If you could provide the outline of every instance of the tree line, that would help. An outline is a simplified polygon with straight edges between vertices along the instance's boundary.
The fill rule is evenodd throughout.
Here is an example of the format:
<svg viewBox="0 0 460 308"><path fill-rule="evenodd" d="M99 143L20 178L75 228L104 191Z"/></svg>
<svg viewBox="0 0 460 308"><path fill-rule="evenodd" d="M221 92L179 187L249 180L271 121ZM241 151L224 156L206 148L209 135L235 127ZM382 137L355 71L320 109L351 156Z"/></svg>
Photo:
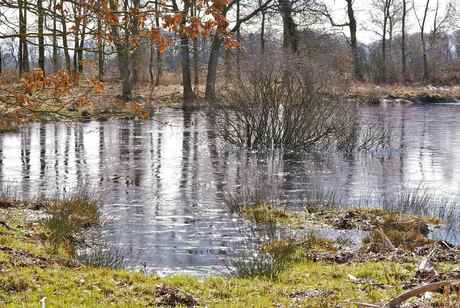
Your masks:
<svg viewBox="0 0 460 308"><path fill-rule="evenodd" d="M451 3L441 7L441 0L371 0L366 13L357 14L356 0L338 0L333 4L320 0L67 0L0 0L0 73L11 68L20 76L34 69L40 69L46 74L64 70L76 80L84 73L86 64L94 63L99 81L106 80L110 68L117 67L117 76L121 82L121 98L128 100L133 99L133 90L147 75L152 87L159 85L165 70L179 68L185 104L193 103L201 81L201 74L205 73L204 84L206 99L216 99L219 77L242 79L241 73L248 67L278 61L324 62L327 66L350 75L354 81L390 82L431 81L438 79L445 71L453 68L456 60L455 36L450 35L455 28L456 16L455 6ZM366 45L359 40L360 29L372 31L378 39L374 43ZM224 74L219 74L220 62L224 62ZM409 24L416 29L409 32ZM337 8L344 9L338 15ZM328 59L323 59L326 52Z"/></svg>

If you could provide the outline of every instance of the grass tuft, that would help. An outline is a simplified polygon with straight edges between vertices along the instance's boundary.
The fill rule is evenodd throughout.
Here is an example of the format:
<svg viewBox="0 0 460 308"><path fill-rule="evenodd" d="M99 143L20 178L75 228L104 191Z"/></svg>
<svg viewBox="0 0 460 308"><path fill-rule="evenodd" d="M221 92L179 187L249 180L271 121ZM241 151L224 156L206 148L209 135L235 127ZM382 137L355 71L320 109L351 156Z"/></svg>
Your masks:
<svg viewBox="0 0 460 308"><path fill-rule="evenodd" d="M99 208L96 201L89 196L84 194L78 194L58 199L44 201L43 209L48 216L40 222L46 231L46 236L48 241L51 245L53 253L57 253L62 248L66 253L73 255L80 244L82 244L84 236L83 231L93 227L97 227L101 224Z"/></svg>

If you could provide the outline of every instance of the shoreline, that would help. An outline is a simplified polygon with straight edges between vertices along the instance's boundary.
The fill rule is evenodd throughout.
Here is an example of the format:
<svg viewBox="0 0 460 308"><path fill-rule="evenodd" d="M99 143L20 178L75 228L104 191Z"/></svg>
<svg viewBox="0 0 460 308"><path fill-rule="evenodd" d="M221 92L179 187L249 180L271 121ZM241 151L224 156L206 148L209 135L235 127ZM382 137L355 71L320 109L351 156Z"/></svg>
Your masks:
<svg viewBox="0 0 460 308"><path fill-rule="evenodd" d="M51 253L49 233L39 219L44 216L40 209L12 203L7 208L3 202L0 213L0 236L0 303L13 307L24 305L37 305L44 297L49 306L75 305L86 306L102 305L109 306L125 305L138 306L150 305L163 306L259 307L275 306L284 307L291 305L356 307L356 303L382 304L394 299L405 291L425 283L459 279L460 275L456 270L457 258L449 260L448 256L456 256L457 248L445 247L440 243L423 240L418 253L414 255L401 248L394 250L379 246L379 251L369 250L350 251L344 244L309 234L304 238L273 241L263 245L263 251L275 257L295 248L294 258L283 266L274 277L261 274L246 276L212 276L204 278L178 274L162 277L152 273L138 272L104 266L95 266L80 264L63 252ZM395 216L382 210L319 210L317 204L306 214L282 213L274 208L256 208L256 213L250 209L241 214L246 219L264 224L274 220L281 224L288 224L295 228L303 221L307 224L320 222L335 227L365 229L376 222L387 217L400 217L398 221L417 221L437 224L438 220L405 215ZM440 252L430 257L430 268L420 276L420 264L431 252L423 245L436 245ZM434 301L452 302L452 296L438 295L432 295Z"/></svg>
<svg viewBox="0 0 460 308"><path fill-rule="evenodd" d="M34 122L65 121L75 121L82 122L94 120L103 121L114 118L119 119L145 119L154 114L154 109L160 107L183 108L182 102L181 86L178 84L162 85L153 89L148 86L141 86L136 90L133 101L122 101L114 94L119 92L119 85L112 82L106 82L103 93L89 95L93 103L82 107L71 106L64 110L60 110L58 114L53 114L53 111L44 111L30 119ZM354 83L349 86L347 90L339 90L334 94L353 102L370 105L384 105L399 104L403 105L420 104L430 104L456 102L460 103L460 86L435 87L428 85L381 85L366 83ZM22 125L30 122L26 121L20 124L4 121L0 126L0 134L6 133L17 132ZM189 107L195 109L205 108L210 105L203 97L204 89L200 88L194 104ZM73 89L78 93L79 89Z"/></svg>
<svg viewBox="0 0 460 308"><path fill-rule="evenodd" d="M357 100L363 103L373 105L397 103L402 105L419 104L432 104L450 102L460 102L460 86L451 86L437 87L429 85L391 85L361 84L357 83L352 85L348 91L344 96L350 99Z"/></svg>

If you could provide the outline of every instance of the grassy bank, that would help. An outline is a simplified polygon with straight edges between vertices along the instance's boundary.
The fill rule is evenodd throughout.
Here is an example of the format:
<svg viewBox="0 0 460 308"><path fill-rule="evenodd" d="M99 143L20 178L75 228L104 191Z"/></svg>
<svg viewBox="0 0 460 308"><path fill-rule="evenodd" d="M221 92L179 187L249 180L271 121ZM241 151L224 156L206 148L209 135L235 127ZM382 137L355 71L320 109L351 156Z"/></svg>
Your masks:
<svg viewBox="0 0 460 308"><path fill-rule="evenodd" d="M286 306L295 302L314 306L344 304L352 300L370 302L377 302L398 294L404 281L408 279L414 270L414 265L388 262L366 262L354 264L338 264L305 260L291 265L277 280L272 280L255 277L249 278L231 278L217 277L201 280L192 277L178 276L165 278L122 270L77 265L64 255L51 255L41 228L35 224L27 224L19 219L9 225L15 230L0 227L0 303L13 307L36 306L44 296L50 307L79 306L91 307L105 305L115 306L120 305L141 306L167 303L169 295L161 295L161 290L166 289L169 294L176 293L175 287L180 290L174 301L187 305L186 294L190 294L200 305L214 307L265 307L279 304ZM349 277L355 277L363 282L358 283Z"/></svg>
<svg viewBox="0 0 460 308"><path fill-rule="evenodd" d="M332 241L312 236L305 238L266 243L261 250L274 258L274 251L282 251L286 257L283 268L276 277L268 277L256 271L250 275L235 277L216 276L205 279L179 275L163 278L156 275L111 268L96 263L85 265L74 258L74 248L89 229L99 224L95 203L85 197L73 197L64 199L40 201L23 205L15 199L2 198L0 209L0 304L10 307L37 307L42 298L49 307L156 306L259 307L335 307L356 307L356 302L373 303L383 303L404 291L404 286L415 278L418 258L390 258L382 254L380 258L366 258L337 261L334 257L342 253L338 244ZM269 219L264 218L264 206L255 207L256 213L244 210L243 216L258 223L273 223L279 218L281 223L300 222L293 214L283 214L270 207L265 208ZM455 261L449 262L444 261L434 264L438 272L448 272L455 266ZM446 304L453 299L447 295L436 298ZM372 212L373 217L381 217L380 212ZM363 221L364 217L355 220Z"/></svg>
<svg viewBox="0 0 460 308"><path fill-rule="evenodd" d="M390 84L380 85L369 83L354 83L344 95L352 99L356 99L365 103L378 104L387 101L399 101L403 103L433 103L445 101L455 101L460 99L460 87L456 86L438 87L427 85L418 85Z"/></svg>

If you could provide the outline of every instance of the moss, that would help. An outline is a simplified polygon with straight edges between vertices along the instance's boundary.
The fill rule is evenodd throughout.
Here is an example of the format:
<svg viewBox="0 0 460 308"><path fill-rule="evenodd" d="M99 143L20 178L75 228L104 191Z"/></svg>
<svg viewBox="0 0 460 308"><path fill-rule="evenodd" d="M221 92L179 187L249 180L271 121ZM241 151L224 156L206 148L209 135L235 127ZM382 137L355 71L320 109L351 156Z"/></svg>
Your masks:
<svg viewBox="0 0 460 308"><path fill-rule="evenodd" d="M389 212L382 210L359 210L358 213L367 218L373 226L380 229L391 242L396 247L411 251L417 247L432 243L432 242L427 236L429 232L429 228L428 225L439 224L440 222L438 219L426 217L417 217L412 215ZM364 238L364 242L370 244L372 250L382 250L384 245L382 240L382 236L379 231L373 230L368 237Z"/></svg>
<svg viewBox="0 0 460 308"><path fill-rule="evenodd" d="M280 209L268 204L263 203L261 204L249 205L241 206L240 210L240 214L245 218L253 222L263 224L272 224L277 223L289 225L294 227L298 227L303 225L305 221L305 217L302 215L297 213L289 212L284 209Z"/></svg>

